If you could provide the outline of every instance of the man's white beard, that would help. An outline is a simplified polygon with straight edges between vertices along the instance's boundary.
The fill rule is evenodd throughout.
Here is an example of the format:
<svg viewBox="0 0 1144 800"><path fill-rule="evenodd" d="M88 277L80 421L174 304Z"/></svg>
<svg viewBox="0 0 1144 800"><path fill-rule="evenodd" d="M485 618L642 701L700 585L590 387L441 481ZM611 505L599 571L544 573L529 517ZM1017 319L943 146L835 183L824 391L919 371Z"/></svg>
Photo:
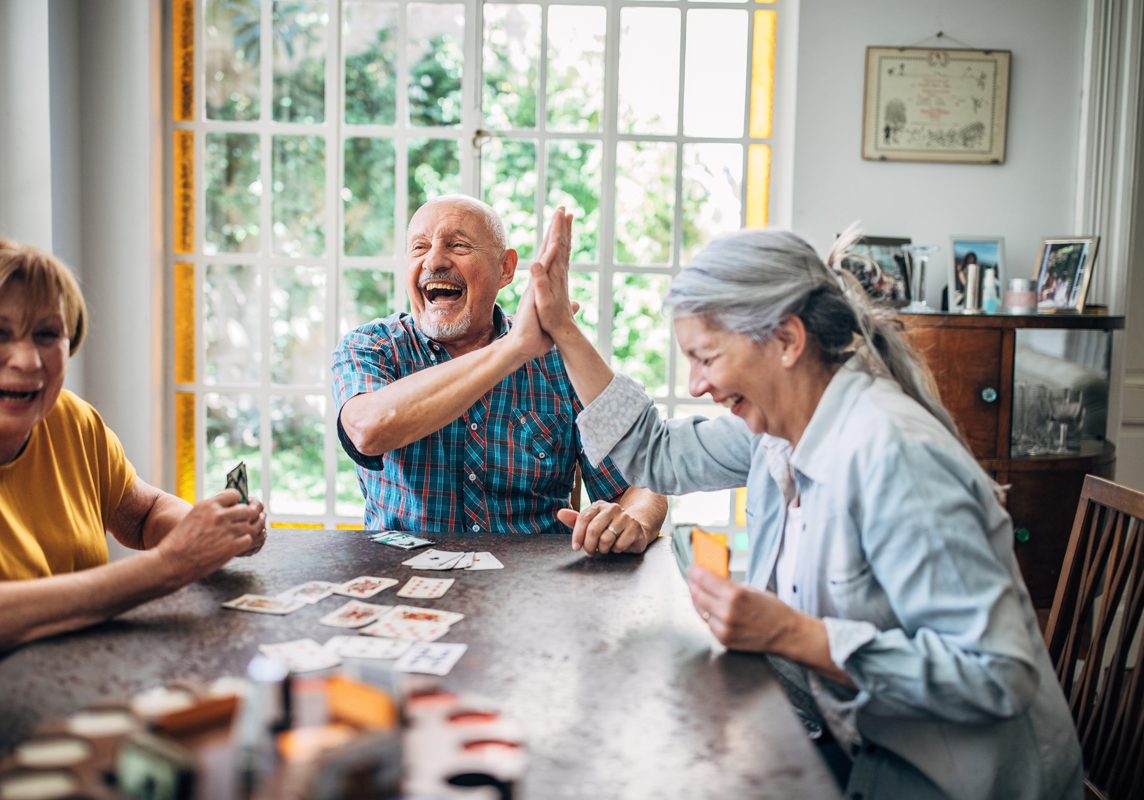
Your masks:
<svg viewBox="0 0 1144 800"><path fill-rule="evenodd" d="M446 342L459 338L467 333L471 325L471 309L466 309L461 319L450 323L439 323L432 319L431 312L427 308L420 325L423 332L429 337L438 341Z"/></svg>

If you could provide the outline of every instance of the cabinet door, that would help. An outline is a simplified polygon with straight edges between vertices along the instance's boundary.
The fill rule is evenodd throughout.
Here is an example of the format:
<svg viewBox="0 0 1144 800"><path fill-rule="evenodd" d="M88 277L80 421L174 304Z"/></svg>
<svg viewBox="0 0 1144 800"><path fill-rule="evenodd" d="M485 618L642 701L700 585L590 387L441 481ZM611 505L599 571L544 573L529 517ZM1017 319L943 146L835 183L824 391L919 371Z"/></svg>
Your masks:
<svg viewBox="0 0 1144 800"><path fill-rule="evenodd" d="M999 453L998 434L1003 420L1001 416L1009 401L1009 387L1002 382L1002 331L997 329L912 326L907 329L908 337L924 356L935 378L943 403L950 411L977 459L1008 457L1008 447ZM1004 424L1006 435L1009 426Z"/></svg>

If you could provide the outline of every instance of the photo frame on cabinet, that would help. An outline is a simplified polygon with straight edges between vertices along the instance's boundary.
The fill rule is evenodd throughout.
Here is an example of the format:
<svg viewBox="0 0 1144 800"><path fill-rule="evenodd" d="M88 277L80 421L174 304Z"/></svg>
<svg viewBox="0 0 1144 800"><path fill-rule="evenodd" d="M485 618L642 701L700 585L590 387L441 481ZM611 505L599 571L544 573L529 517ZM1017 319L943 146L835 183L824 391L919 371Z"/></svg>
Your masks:
<svg viewBox="0 0 1144 800"><path fill-rule="evenodd" d="M942 309L954 312L964 310L966 303L965 295L969 264L976 263L980 267L977 302L975 306L980 306L981 295L984 284L985 270L993 269L998 282L999 297L1003 279L1003 237L997 236L953 235L951 239L948 282L943 294Z"/></svg>
<svg viewBox="0 0 1144 800"><path fill-rule="evenodd" d="M912 243L909 237L863 236L854 242L840 267L853 274L874 301L897 307L902 307L910 303L910 285L908 259L901 246Z"/></svg>
<svg viewBox="0 0 1144 800"><path fill-rule="evenodd" d="M1099 241L1099 236L1047 238L1042 241L1037 270L1034 276L1038 312L1082 312L1096 258Z"/></svg>

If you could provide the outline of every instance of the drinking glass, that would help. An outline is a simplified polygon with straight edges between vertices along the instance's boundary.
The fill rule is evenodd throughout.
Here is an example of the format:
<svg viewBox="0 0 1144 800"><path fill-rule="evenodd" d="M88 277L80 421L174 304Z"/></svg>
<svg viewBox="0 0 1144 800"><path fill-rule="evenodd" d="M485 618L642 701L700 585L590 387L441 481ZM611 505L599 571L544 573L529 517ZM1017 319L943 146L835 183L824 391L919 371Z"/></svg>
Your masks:
<svg viewBox="0 0 1144 800"><path fill-rule="evenodd" d="M907 254L909 265L911 300L904 310L908 312L926 312L931 310L925 298L925 275L929 256L939 251L941 246L933 245L908 244L900 247Z"/></svg>
<svg viewBox="0 0 1144 800"><path fill-rule="evenodd" d="M1079 434L1084 412L1082 392L1065 388L1050 393L1050 415L1049 420L1053 453L1070 453L1079 451Z"/></svg>

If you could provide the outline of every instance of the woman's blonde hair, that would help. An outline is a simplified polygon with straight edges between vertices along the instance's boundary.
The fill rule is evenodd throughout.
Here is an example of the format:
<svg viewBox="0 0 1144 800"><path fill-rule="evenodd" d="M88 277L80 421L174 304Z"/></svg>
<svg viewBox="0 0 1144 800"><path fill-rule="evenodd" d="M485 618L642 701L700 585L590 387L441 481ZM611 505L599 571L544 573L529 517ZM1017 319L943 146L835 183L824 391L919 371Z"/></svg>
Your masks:
<svg viewBox="0 0 1144 800"><path fill-rule="evenodd" d="M69 353L74 356L85 337L87 311L81 290L71 270L61 261L52 255L31 246L0 238L0 297L15 284L21 285L26 293L27 304L22 322L25 327L31 325L31 315L40 309L61 306L69 342Z"/></svg>

